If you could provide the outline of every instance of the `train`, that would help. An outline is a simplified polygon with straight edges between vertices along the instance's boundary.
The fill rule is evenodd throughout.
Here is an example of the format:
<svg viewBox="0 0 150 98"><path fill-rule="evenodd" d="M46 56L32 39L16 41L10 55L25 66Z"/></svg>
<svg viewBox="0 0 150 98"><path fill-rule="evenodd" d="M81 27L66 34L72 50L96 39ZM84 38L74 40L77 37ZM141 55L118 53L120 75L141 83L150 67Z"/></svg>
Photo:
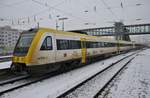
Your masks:
<svg viewBox="0 0 150 98"><path fill-rule="evenodd" d="M49 28L45 28L39 27L41 28L35 28L28 30L22 32L16 44L13 54L12 62L11 66L11 70L20 72L23 71L32 72L47 72L45 71L52 72L60 69L64 69L68 67L77 66L81 64L81 65L91 61L97 57L100 57L105 55L109 55L121 52L122 51L127 51L136 47L136 44L133 43L128 41L114 40L109 38L93 36L76 32L68 32Z"/></svg>

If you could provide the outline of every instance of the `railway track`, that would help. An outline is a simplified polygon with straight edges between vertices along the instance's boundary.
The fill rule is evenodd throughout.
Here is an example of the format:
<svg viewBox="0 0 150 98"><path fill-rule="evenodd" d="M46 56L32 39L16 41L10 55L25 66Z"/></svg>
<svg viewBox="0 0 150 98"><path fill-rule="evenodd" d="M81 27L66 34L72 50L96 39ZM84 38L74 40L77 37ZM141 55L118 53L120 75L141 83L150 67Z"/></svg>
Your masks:
<svg viewBox="0 0 150 98"><path fill-rule="evenodd" d="M8 89L12 87L15 83L16 82L21 81L30 77L31 76L27 74L21 75L22 74L17 74L17 75L12 73L12 72L9 71L9 69L2 69L4 70L0 70L2 71L0 75L0 95L4 93L2 92L4 92L6 91L6 93Z"/></svg>
<svg viewBox="0 0 150 98"><path fill-rule="evenodd" d="M126 61L125 65L120 68L113 76L108 82L106 82L104 86L95 94L93 98L99 98L99 97L102 93L109 85L120 72L132 61L135 57L131 58L127 63Z"/></svg>
<svg viewBox="0 0 150 98"><path fill-rule="evenodd" d="M121 71L122 70L133 60L136 55L136 53L135 53L133 54L132 54L128 56L123 58L112 64L106 68L102 70L94 75L90 77L86 80L73 87L65 92L58 96L56 97L59 98L82 98L80 97L85 98L98 98L98 97L104 90L108 85ZM96 81L97 81L99 86L96 86ZM110 74L108 76L104 75L106 74L108 73ZM101 81L104 81L102 84ZM114 70L113 72L110 70ZM108 77L109 76L109 78L104 78L107 77Z"/></svg>
<svg viewBox="0 0 150 98"><path fill-rule="evenodd" d="M12 76L14 77L4 80L0 81L0 86L7 85L5 84L10 84L11 82L11 84L15 82L20 80L29 78L31 76L29 75L22 75L18 76L19 75L15 76Z"/></svg>
<svg viewBox="0 0 150 98"><path fill-rule="evenodd" d="M0 69L0 82L7 79L17 76L14 74L12 74L9 68L3 68L5 69Z"/></svg>
<svg viewBox="0 0 150 98"><path fill-rule="evenodd" d="M54 73L48 73L38 76L40 77L35 76L25 75L19 76L11 79L5 80L1 82L0 83L0 96L2 96L4 94L18 89L32 84L38 82L42 81L51 77L57 74L59 74L59 71L58 73L56 72Z"/></svg>
<svg viewBox="0 0 150 98"><path fill-rule="evenodd" d="M0 69L0 77L5 74L8 73L9 69L10 68L6 68L4 69Z"/></svg>
<svg viewBox="0 0 150 98"><path fill-rule="evenodd" d="M1 84L0 89L1 87L0 92L0 96L4 94L12 91L23 87L31 84L37 82L41 80L43 80L43 78L40 78L36 79L30 78L26 76L22 77L18 78L19 77L13 78L12 82L11 80L7 80L9 81L3 83L3 81Z"/></svg>
<svg viewBox="0 0 150 98"><path fill-rule="evenodd" d="M2 96L2 95L10 92L24 87L32 84L38 82L42 81L51 77L57 74L58 73L54 73L50 74L46 74L39 77L33 78L34 77L29 77L25 78L27 77L25 76L21 78L18 78L18 80L16 79L8 80L5 82L1 83L0 88L0 96ZM63 98L68 95L75 90L84 84L89 81L93 78L100 74L101 73L102 73L108 69L112 67L110 66L112 66L131 56L136 55L134 54L136 53L132 54L123 58L112 64L108 67L95 74L95 75L89 78L81 83L74 87L62 94L57 97L59 98Z"/></svg>

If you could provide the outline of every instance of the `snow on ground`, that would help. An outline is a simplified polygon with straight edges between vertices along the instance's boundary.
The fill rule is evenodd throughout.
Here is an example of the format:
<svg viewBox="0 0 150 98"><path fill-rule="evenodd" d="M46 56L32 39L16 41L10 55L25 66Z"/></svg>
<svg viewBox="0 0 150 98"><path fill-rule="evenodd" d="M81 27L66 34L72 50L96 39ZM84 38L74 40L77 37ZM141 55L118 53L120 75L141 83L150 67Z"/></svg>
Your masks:
<svg viewBox="0 0 150 98"><path fill-rule="evenodd" d="M109 59L98 62L81 68L62 74L49 78L51 79L44 80L40 82L25 87L11 92L3 95L1 96L0 97L5 98L56 98L58 95L63 93L69 89L76 85L82 81L83 81L94 74L106 67L122 58L133 53L134 52L131 52L127 54L118 55L120 56L113 57Z"/></svg>
<svg viewBox="0 0 150 98"><path fill-rule="evenodd" d="M9 61L5 62L1 62L0 65L0 69L10 68L10 66L12 62L13 61Z"/></svg>
<svg viewBox="0 0 150 98"><path fill-rule="evenodd" d="M0 62L0 69L10 68L11 63L13 62L11 61L3 61L5 62ZM6 56L0 56L0 59L12 57L12 55L8 55Z"/></svg>
<svg viewBox="0 0 150 98"><path fill-rule="evenodd" d="M0 56L0 60L2 58L12 57L12 55L9 55L5 56Z"/></svg>
<svg viewBox="0 0 150 98"><path fill-rule="evenodd" d="M93 98L93 96L95 96L100 89L101 88L115 75L113 74L116 74L118 70L122 68L124 64L128 62L129 60L135 56L136 55L132 56L123 60L124 61L119 62L105 71L102 73L93 78L89 81L83 84L82 86L78 88L67 96L64 97L66 98Z"/></svg>
<svg viewBox="0 0 150 98"><path fill-rule="evenodd" d="M126 70L124 70L123 74L120 75L117 80L114 84L115 85L111 87L108 93L109 94L104 97L107 98L150 98L150 49L146 49L148 50L144 50L144 51L139 53L135 59L134 58L132 62L131 62Z"/></svg>

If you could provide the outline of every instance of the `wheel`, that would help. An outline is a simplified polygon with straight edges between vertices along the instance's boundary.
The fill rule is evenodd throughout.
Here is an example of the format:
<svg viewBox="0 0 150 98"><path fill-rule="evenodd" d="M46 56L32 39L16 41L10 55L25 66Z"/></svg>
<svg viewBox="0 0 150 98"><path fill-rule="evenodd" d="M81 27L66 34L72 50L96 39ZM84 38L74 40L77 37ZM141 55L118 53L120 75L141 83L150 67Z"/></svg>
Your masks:
<svg viewBox="0 0 150 98"><path fill-rule="evenodd" d="M18 70L15 64L12 63L11 66L10 70L13 72L16 72Z"/></svg>
<svg viewBox="0 0 150 98"><path fill-rule="evenodd" d="M27 69L25 65L23 64L24 65L20 64L16 64L12 63L11 66L10 70L15 73L27 72Z"/></svg>

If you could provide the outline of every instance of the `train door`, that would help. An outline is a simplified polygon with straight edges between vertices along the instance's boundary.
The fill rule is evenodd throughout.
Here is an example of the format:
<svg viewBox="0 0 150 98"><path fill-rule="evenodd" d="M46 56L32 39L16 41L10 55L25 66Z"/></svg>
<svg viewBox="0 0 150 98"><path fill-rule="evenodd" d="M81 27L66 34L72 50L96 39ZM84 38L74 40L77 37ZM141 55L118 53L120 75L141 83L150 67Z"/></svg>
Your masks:
<svg viewBox="0 0 150 98"><path fill-rule="evenodd" d="M86 54L87 51L86 46L86 41L85 43L86 39L87 38L83 38L79 39L81 40L81 48L82 60L81 60L83 64L86 63L86 57L87 59Z"/></svg>
<svg viewBox="0 0 150 98"><path fill-rule="evenodd" d="M39 55L38 60L40 64L45 64L54 63L55 61L55 49L54 45L55 47L54 37L53 33L47 33L49 32L46 33L42 36L41 43L39 50L40 50L38 55L38 57Z"/></svg>

